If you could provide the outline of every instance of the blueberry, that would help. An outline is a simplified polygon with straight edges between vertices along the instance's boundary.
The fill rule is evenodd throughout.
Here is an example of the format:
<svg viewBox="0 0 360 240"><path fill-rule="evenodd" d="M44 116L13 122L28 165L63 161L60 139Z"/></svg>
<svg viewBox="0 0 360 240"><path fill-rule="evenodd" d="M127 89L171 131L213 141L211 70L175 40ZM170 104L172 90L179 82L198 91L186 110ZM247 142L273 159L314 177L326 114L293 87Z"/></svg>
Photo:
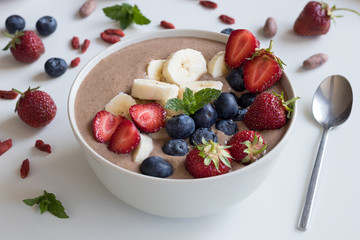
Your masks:
<svg viewBox="0 0 360 240"><path fill-rule="evenodd" d="M218 141L217 137L214 132L212 132L210 128L199 128L191 135L189 141L191 145L195 145L196 144L198 145L202 143L202 139L203 137L206 141L213 140L211 141L216 142Z"/></svg>
<svg viewBox="0 0 360 240"><path fill-rule="evenodd" d="M174 138L175 139L184 139L189 137L195 130L195 123L193 119L189 116L184 114L182 114L174 116L167 121L165 127L166 131L170 137Z"/></svg>
<svg viewBox="0 0 360 240"><path fill-rule="evenodd" d="M231 87L236 91L240 92L244 90L245 90L244 82L243 78L243 69L241 66L240 68L236 68L232 69L226 77L226 79Z"/></svg>
<svg viewBox="0 0 360 240"><path fill-rule="evenodd" d="M245 113L246 114L248 110L247 108L239 108L236 114L235 113L235 117L234 115L232 119L234 121L243 121Z"/></svg>
<svg viewBox="0 0 360 240"><path fill-rule="evenodd" d="M25 27L25 21L21 16L17 15L10 15L6 20L5 24L6 28L9 32L10 33L15 33L16 31L20 31L24 29Z"/></svg>
<svg viewBox="0 0 360 240"><path fill-rule="evenodd" d="M67 64L64 59L60 58L51 58L47 60L44 67L47 74L52 77L58 77L65 73L67 69Z"/></svg>
<svg viewBox="0 0 360 240"><path fill-rule="evenodd" d="M230 33L235 29L231 28L226 28L222 30L221 33L225 34L230 35Z"/></svg>
<svg viewBox="0 0 360 240"><path fill-rule="evenodd" d="M227 135L234 135L237 131L238 133L238 128L236 123L231 119L227 119L229 120L221 120L216 123L215 127L219 130L223 132Z"/></svg>
<svg viewBox="0 0 360 240"><path fill-rule="evenodd" d="M230 119L236 114L238 109L238 105L235 98L231 93L227 92L223 92L214 102L215 107L217 111L219 118L224 119Z"/></svg>
<svg viewBox="0 0 360 240"><path fill-rule="evenodd" d="M47 36L51 34L56 30L57 26L57 22L55 18L51 16L42 16L36 23L36 28L39 34L43 36Z"/></svg>
<svg viewBox="0 0 360 240"><path fill-rule="evenodd" d="M192 116L194 120L196 128L202 128L200 127L210 128L216 121L218 117L217 111L215 109L211 104L208 104L203 107L195 112L193 116Z"/></svg>
<svg viewBox="0 0 360 240"><path fill-rule="evenodd" d="M257 95L255 95L251 93L244 93L246 94L242 94L240 98L238 99L238 103L242 108L246 108L251 105L254 100L256 96Z"/></svg>
<svg viewBox="0 0 360 240"><path fill-rule="evenodd" d="M156 177L165 178L173 174L173 167L169 162L162 158L157 156L150 156L143 161L140 166L140 171L145 175Z"/></svg>
<svg viewBox="0 0 360 240"><path fill-rule="evenodd" d="M189 148L188 144L185 140L181 139L172 139L167 142L166 142L162 148L163 152L168 155L175 156L184 156L189 152Z"/></svg>

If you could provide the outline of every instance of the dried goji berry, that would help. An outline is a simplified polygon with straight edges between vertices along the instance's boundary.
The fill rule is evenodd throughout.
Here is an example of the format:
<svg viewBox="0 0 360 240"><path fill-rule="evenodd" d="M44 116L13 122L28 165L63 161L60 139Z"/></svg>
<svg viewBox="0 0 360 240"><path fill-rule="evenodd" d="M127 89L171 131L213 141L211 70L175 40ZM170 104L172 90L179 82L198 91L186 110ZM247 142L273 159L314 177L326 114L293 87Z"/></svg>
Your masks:
<svg viewBox="0 0 360 240"><path fill-rule="evenodd" d="M51 146L49 144L45 144L42 140L36 140L35 147L42 151L46 152L51 153Z"/></svg>
<svg viewBox="0 0 360 240"><path fill-rule="evenodd" d="M125 33L120 29L107 29L103 32L109 35L117 35L121 37L124 37L125 35Z"/></svg>
<svg viewBox="0 0 360 240"><path fill-rule="evenodd" d="M79 49L80 47L80 42L78 37L76 36L75 35L72 39L71 44L74 50L75 49Z"/></svg>
<svg viewBox="0 0 360 240"><path fill-rule="evenodd" d="M163 21L160 22L160 26L166 29L175 29L175 26L171 23L163 20Z"/></svg>
<svg viewBox="0 0 360 240"><path fill-rule="evenodd" d="M0 156L12 147L12 139L8 139L2 142L0 140Z"/></svg>
<svg viewBox="0 0 360 240"><path fill-rule="evenodd" d="M28 159L25 159L22 163L21 167L20 168L20 174L22 178L26 178L28 176L30 169L30 163Z"/></svg>
<svg viewBox="0 0 360 240"><path fill-rule="evenodd" d="M104 40L104 41L112 44L120 41L120 36L116 35L112 35L105 33L107 32L103 32L99 35L102 37L100 38Z"/></svg>
<svg viewBox="0 0 360 240"><path fill-rule="evenodd" d="M18 93L14 91L10 90L11 91L1 90L0 91L0 98L5 99L15 99L18 95Z"/></svg>
<svg viewBox="0 0 360 240"><path fill-rule="evenodd" d="M90 44L90 40L86 39L85 39L81 47L82 53L85 53L87 50Z"/></svg>
<svg viewBox="0 0 360 240"><path fill-rule="evenodd" d="M228 24L233 24L235 23L235 19L226 15L220 15L219 17L222 22Z"/></svg>
<svg viewBox="0 0 360 240"><path fill-rule="evenodd" d="M77 57L73 59L70 64L71 67L77 67L79 65L80 61L80 57Z"/></svg>
<svg viewBox="0 0 360 240"><path fill-rule="evenodd" d="M202 6L213 9L217 8L217 4L215 2L209 1L201 1L199 2Z"/></svg>

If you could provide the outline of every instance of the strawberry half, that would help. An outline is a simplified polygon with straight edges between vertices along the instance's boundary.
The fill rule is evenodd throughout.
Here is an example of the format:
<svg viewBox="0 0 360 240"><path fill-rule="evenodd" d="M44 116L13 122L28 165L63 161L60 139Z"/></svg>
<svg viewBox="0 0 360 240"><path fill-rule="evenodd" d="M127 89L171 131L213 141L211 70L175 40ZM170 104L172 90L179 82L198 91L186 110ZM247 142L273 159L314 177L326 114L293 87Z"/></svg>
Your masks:
<svg viewBox="0 0 360 240"><path fill-rule="evenodd" d="M225 54L225 61L227 65L233 68L238 68L244 63L246 59L251 57L254 53L256 49L261 45L258 40L250 31L243 29L239 29L232 31L229 37L226 45Z"/></svg>
<svg viewBox="0 0 360 240"><path fill-rule="evenodd" d="M116 153L124 154L132 152L136 146L140 143L140 139L141 140L139 131L136 127L131 121L124 118L123 120L118 126L112 136L108 146L110 150Z"/></svg>
<svg viewBox="0 0 360 240"><path fill-rule="evenodd" d="M92 124L92 128L94 136L97 142L106 143L110 141L111 137L115 131L118 126L125 118L119 115L115 115L111 113L104 110L102 110L97 113L94 118Z"/></svg>
<svg viewBox="0 0 360 240"><path fill-rule="evenodd" d="M130 116L134 123L140 131L147 133L153 133L158 131L165 126L166 112L164 108L162 108L160 104L156 103L150 103L146 104L136 104L131 106L129 110Z"/></svg>
<svg viewBox="0 0 360 240"><path fill-rule="evenodd" d="M286 65L271 52L272 44L271 40L269 48L257 50L249 60L245 62L243 69L244 81L245 88L250 92L256 94L260 93L270 88L274 84L279 81L282 75L283 69L282 65Z"/></svg>

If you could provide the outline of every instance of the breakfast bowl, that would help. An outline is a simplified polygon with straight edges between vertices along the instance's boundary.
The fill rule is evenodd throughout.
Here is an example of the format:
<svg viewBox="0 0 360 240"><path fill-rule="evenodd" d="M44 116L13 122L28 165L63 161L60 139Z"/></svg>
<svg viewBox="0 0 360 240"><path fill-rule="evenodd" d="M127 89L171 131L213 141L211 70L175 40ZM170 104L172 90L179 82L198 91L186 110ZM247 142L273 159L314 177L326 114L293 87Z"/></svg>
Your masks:
<svg viewBox="0 0 360 240"><path fill-rule="evenodd" d="M263 157L247 166L243 166L226 174L204 178L181 177L177 178L161 178L149 176L140 173L138 164L134 164L128 154L117 154L108 150L106 144L98 143L92 135L91 122L97 112L103 110L105 105L116 95L120 92L130 92L132 79L146 78L146 65L151 59L164 58L176 50L187 48L193 48L203 52L207 60L219 50L224 50L229 35L213 32L197 30L178 30L174 29L146 33L125 39L109 47L92 59L80 72L74 81L69 93L68 102L68 117L75 137L79 143L90 166L98 178L107 189L122 201L135 208L154 215L179 218L204 216L220 212L239 203L260 187L267 177L277 159L278 155L285 146L292 131L297 114L296 105L291 118L281 130L281 134L271 148ZM295 97L294 90L287 76L284 72L279 82L288 99ZM182 162L173 169L184 169Z"/></svg>

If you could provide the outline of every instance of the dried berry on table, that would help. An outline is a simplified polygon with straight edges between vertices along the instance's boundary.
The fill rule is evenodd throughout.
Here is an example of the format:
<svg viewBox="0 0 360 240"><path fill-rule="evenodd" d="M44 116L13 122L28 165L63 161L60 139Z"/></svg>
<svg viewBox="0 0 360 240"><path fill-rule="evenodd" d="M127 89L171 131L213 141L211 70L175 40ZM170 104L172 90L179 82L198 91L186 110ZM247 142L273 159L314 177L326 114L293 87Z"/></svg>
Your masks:
<svg viewBox="0 0 360 240"><path fill-rule="evenodd" d="M20 169L20 174L22 178L26 178L28 176L30 169L30 164L29 159L25 159L22 163Z"/></svg>
<svg viewBox="0 0 360 240"><path fill-rule="evenodd" d="M71 61L70 66L73 67L73 68L78 66L81 60L80 57L77 57L75 58Z"/></svg>
<svg viewBox="0 0 360 240"><path fill-rule="evenodd" d="M71 41L71 46L72 44L73 49L79 49L80 47L80 41L78 37L76 36L74 36Z"/></svg>
<svg viewBox="0 0 360 240"><path fill-rule="evenodd" d="M9 100L16 99L18 95L18 93L17 92L10 90L9 91L5 90L0 90L0 98L3 99L11 99Z"/></svg>
<svg viewBox="0 0 360 240"><path fill-rule="evenodd" d="M95 11L97 4L96 0L88 0L80 7L79 12L80 16L84 18L89 16L90 15Z"/></svg>
<svg viewBox="0 0 360 240"><path fill-rule="evenodd" d="M35 147L41 151L48 152L46 153L51 153L51 147L50 145L45 143L41 140L36 140Z"/></svg>
<svg viewBox="0 0 360 240"><path fill-rule="evenodd" d="M211 1L200 1L199 3L203 6L207 8L214 9L218 8L217 7L217 4L215 2Z"/></svg>
<svg viewBox="0 0 360 240"><path fill-rule="evenodd" d="M8 139L2 142L1 140L0 143L0 157L3 154L12 147L12 139Z"/></svg>
<svg viewBox="0 0 360 240"><path fill-rule="evenodd" d="M83 52L84 54L87 50L90 44L90 40L86 39L85 39L81 47L82 54Z"/></svg>
<svg viewBox="0 0 360 240"><path fill-rule="evenodd" d="M163 28L168 29L175 29L175 26L171 23L167 21L163 20L160 22L160 26Z"/></svg>
<svg viewBox="0 0 360 240"><path fill-rule="evenodd" d="M307 59L303 62L303 67L307 69L313 69L318 67L325 63L328 59L328 57L327 55L323 53L321 53L313 55Z"/></svg>
<svg viewBox="0 0 360 240"><path fill-rule="evenodd" d="M116 35L122 37L126 36L125 35L125 33L120 29L107 29L103 32L109 35Z"/></svg>
<svg viewBox="0 0 360 240"><path fill-rule="evenodd" d="M103 31L100 35L101 39L108 43L111 43L112 44L120 41L121 40L119 36L117 35L111 35L104 32Z"/></svg>
<svg viewBox="0 0 360 240"><path fill-rule="evenodd" d="M220 14L219 18L223 23L228 24L233 24L235 23L235 19L227 15L223 15L225 14L221 15Z"/></svg>
<svg viewBox="0 0 360 240"><path fill-rule="evenodd" d="M275 36L277 32L277 24L274 18L272 17L267 18L267 19L263 28L263 35L266 37L270 38Z"/></svg>

